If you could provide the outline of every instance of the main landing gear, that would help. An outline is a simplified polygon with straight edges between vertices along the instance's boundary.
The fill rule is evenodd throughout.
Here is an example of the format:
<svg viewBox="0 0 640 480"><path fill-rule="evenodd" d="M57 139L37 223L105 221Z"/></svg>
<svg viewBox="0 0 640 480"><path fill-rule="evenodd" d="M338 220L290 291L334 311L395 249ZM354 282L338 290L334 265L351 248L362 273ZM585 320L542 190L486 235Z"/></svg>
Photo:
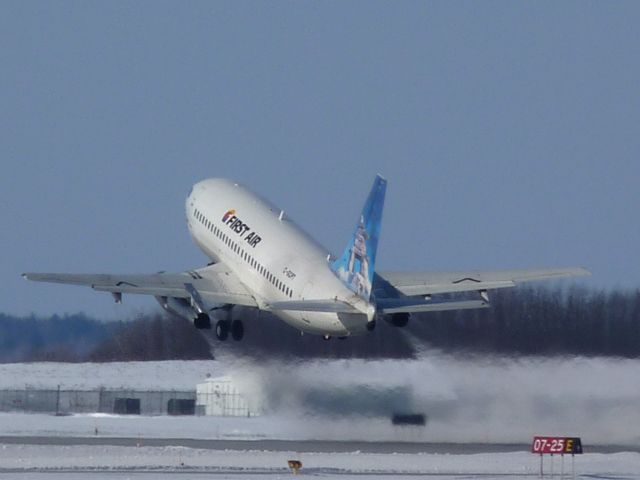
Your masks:
<svg viewBox="0 0 640 480"><path fill-rule="evenodd" d="M243 324L241 320L235 320L231 322L227 320L219 320L216 325L215 331L217 339L221 341L225 341L228 337L230 332L233 340L238 341L242 340L244 333L244 328Z"/></svg>

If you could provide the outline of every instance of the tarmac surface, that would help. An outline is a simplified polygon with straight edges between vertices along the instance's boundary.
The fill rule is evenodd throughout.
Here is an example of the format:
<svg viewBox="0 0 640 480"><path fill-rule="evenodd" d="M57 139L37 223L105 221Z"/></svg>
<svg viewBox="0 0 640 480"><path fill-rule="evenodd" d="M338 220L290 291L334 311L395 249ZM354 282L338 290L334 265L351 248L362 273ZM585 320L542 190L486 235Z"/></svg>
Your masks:
<svg viewBox="0 0 640 480"><path fill-rule="evenodd" d="M309 440L284 440L262 439L249 440L215 439L107 437L39 436L0 436L0 444L25 445L52 445L67 446L84 445L141 446L157 447L170 446L215 450L244 450L281 451L336 453L358 452L367 453L403 453L407 454L422 453L457 454L497 453L529 451L531 447L527 444L483 443L441 443L395 442L337 441ZM590 445L585 447L585 453L640 452L640 446L610 445Z"/></svg>

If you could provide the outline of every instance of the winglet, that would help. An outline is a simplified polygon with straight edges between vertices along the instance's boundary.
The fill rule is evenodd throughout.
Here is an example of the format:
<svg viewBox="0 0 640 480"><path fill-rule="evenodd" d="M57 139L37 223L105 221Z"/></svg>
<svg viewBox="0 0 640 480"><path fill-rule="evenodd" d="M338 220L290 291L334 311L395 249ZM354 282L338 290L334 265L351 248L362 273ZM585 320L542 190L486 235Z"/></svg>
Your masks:
<svg viewBox="0 0 640 480"><path fill-rule="evenodd" d="M344 282L346 286L362 298L369 301L375 270L375 262L387 182L382 176L377 175L362 211L354 233L343 253L331 266L336 275Z"/></svg>

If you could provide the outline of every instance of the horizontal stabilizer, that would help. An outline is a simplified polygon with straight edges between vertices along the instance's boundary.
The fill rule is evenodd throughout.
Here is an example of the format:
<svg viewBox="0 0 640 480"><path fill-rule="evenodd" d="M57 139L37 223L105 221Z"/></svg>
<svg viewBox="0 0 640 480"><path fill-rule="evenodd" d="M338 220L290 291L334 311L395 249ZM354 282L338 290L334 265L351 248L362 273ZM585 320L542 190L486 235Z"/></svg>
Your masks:
<svg viewBox="0 0 640 480"><path fill-rule="evenodd" d="M291 301L274 302L268 306L268 310L285 310L295 311L316 312L341 313L363 313L350 304L339 300L327 299L329 300L313 300Z"/></svg>
<svg viewBox="0 0 640 480"><path fill-rule="evenodd" d="M487 308L491 305L483 300L467 300L457 301L435 302L424 300L419 300L406 298L394 299L382 299L377 302L377 308L379 313L387 314L402 313L409 313L428 312L469 309Z"/></svg>

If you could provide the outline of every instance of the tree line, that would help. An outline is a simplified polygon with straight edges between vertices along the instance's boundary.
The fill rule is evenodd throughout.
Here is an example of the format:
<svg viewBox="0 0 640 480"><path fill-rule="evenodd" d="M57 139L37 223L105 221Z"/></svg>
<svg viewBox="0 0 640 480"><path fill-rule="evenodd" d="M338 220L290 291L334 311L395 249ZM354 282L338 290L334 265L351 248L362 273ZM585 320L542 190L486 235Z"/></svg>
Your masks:
<svg viewBox="0 0 640 480"><path fill-rule="evenodd" d="M398 328L380 320L374 332L344 340L334 339L327 341L318 336L304 335L271 315L248 310L238 311L245 322L245 338L240 342L218 342L211 331L198 331L187 320L159 313L141 315L130 321L104 322L81 315L19 318L0 314L0 362L33 361L115 361L189 359L210 359L223 349L233 349L234 353L257 358L289 357L304 358L412 358L425 349L436 349L445 353L456 353L514 355L601 355L633 358L640 357L640 289L603 291L574 286L565 289L548 287L523 287L492 292L491 307L487 309L414 314L406 328Z"/></svg>
<svg viewBox="0 0 640 480"><path fill-rule="evenodd" d="M37 318L33 316L22 318L0 314L0 362L60 361L65 362L91 362L212 358L208 343L193 327L189 322L180 318L153 313L139 316L131 320L106 322L90 318L83 314L59 316L55 315L49 318Z"/></svg>
<svg viewBox="0 0 640 480"><path fill-rule="evenodd" d="M419 321L414 322L415 333L423 341L444 350L466 350L485 353L539 355L570 355L640 357L640 289L604 291L575 286L565 289L529 286L495 292L492 296L492 307L488 309L438 313L431 315L422 314Z"/></svg>

